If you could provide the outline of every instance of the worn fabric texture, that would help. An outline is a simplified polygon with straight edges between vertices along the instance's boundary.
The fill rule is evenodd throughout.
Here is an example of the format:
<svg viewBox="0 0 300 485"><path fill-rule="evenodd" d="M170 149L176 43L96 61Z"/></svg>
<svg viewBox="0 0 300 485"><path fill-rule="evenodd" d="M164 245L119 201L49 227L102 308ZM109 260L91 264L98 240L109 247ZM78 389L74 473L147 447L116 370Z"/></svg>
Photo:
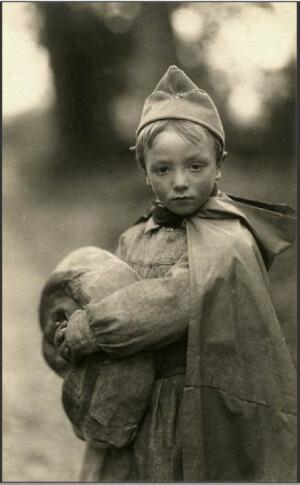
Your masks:
<svg viewBox="0 0 300 485"><path fill-rule="evenodd" d="M139 428L138 435L129 446L119 450L108 450L105 456L91 446L87 448L80 481L135 481L170 482L183 480L181 430L183 389L185 373L186 345L190 304L187 241L185 228L151 230L151 224L144 222L132 227L121 237L117 255L125 261L144 279L110 296L100 310L99 305L88 305L87 311L90 323L97 335L97 340L110 355L126 356L144 348L151 349L156 365L156 378L150 402Z"/></svg>
<svg viewBox="0 0 300 485"><path fill-rule="evenodd" d="M81 362L70 364L58 357L53 342L56 320L74 318L81 321L84 314L83 310L87 303L100 300L114 291L138 280L138 276L128 265L109 253L98 248L83 248L72 253L60 263L50 277L42 294L40 310L40 320L44 335L44 356L53 369L64 375L62 398L64 408L78 437L101 448L122 447L130 443L137 433L138 427L150 399L155 373L153 357L148 353L137 353L129 358L112 359L98 349L89 331L81 333L82 339L81 346L86 346L89 353ZM90 329L84 320L85 328Z"/></svg>
<svg viewBox="0 0 300 485"><path fill-rule="evenodd" d="M183 450L184 476L187 481L220 480L274 481L285 482L296 480L296 403L295 370L270 298L266 276L265 264L269 267L275 255L287 247L293 238L295 227L293 215L284 207L271 211L240 201L212 198L208 203L187 225L189 248L191 287L191 313L184 394Z"/></svg>

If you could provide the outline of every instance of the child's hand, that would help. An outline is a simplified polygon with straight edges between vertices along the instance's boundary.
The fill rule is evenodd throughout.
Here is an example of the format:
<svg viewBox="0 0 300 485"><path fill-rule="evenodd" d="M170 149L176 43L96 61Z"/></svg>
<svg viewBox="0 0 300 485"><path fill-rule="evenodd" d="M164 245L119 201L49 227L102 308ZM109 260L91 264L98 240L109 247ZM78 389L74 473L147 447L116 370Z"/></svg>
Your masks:
<svg viewBox="0 0 300 485"><path fill-rule="evenodd" d="M61 355L62 349L62 345L65 339L65 335L68 322L65 320L66 321L58 322L56 324L56 329L54 337L54 344L56 348L61 350L59 354L67 360L69 360L69 351L68 347L64 347L64 354L63 356Z"/></svg>
<svg viewBox="0 0 300 485"><path fill-rule="evenodd" d="M73 362L71 363L79 362L84 356L100 350L96 343L95 343L87 320L85 311L81 310L76 310L71 316L68 322L66 321L58 323L56 333L55 331L54 343L58 351L58 354L66 360Z"/></svg>

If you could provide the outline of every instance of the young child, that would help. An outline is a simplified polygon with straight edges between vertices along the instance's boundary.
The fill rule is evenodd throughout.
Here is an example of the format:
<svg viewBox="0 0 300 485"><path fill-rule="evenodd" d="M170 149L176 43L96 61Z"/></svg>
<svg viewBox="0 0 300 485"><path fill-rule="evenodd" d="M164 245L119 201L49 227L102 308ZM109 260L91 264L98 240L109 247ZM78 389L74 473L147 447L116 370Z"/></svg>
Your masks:
<svg viewBox="0 0 300 485"><path fill-rule="evenodd" d="M124 448L107 451L105 461L93 445L88 445L81 481L119 481L121 469L123 481L175 482L230 481L295 481L295 371L268 291L267 272L275 256L290 245L294 234L294 215L292 210L282 205L275 206L224 195L218 190L217 183L221 176L221 165L225 155L225 136L218 112L211 98L201 90L176 66L171 66L145 103L136 138L136 156L157 199L148 214L121 236L117 254L143 278L89 305L70 318L66 327L57 331L56 342L59 355L72 361L80 361L84 356L101 351L114 358L131 356L141 351L151 352L156 364L155 381L151 398L135 439Z"/></svg>

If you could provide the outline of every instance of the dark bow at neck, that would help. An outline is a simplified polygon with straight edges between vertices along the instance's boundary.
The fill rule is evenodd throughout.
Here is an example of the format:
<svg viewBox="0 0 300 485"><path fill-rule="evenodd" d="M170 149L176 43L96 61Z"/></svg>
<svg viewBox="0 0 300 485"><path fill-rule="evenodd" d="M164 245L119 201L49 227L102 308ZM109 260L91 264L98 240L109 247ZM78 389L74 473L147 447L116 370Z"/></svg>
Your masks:
<svg viewBox="0 0 300 485"><path fill-rule="evenodd" d="M153 207L152 216L155 223L161 226L167 227L171 227L173 228L182 226L184 223L185 217L176 214L172 212L168 209L159 203L160 202L155 201L153 205Z"/></svg>

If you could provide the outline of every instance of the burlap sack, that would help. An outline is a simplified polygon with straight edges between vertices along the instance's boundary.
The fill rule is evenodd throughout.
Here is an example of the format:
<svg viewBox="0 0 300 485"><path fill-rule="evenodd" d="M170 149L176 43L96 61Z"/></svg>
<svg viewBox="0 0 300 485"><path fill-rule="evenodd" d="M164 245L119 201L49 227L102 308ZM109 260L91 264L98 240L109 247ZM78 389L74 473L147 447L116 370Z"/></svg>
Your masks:
<svg viewBox="0 0 300 485"><path fill-rule="evenodd" d="M91 301L98 301L117 290L138 280L139 276L126 264L110 253L98 248L89 247L74 251L59 264L50 276L43 290L40 305L40 322L43 333L43 353L47 362L53 369L64 377L62 393L62 400L65 411L69 418L78 437L102 448L122 447L130 443L135 436L149 402L154 381L155 369L151 354L144 352L124 358L113 359L101 352L88 355L79 364L72 364L59 357L53 343L56 322L67 320L75 310L84 308Z"/></svg>

